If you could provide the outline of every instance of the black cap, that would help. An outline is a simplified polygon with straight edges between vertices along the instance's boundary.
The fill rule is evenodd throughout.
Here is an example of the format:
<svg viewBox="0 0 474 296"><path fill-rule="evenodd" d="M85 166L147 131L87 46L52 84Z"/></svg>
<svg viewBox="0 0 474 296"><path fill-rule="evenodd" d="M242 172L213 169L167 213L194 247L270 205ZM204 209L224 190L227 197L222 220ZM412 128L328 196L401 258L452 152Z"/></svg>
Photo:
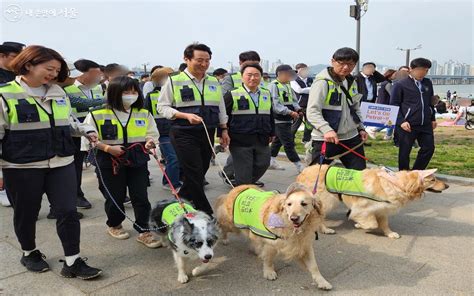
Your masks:
<svg viewBox="0 0 474 296"><path fill-rule="evenodd" d="M294 71L292 67L291 66L286 64L282 64L277 67L275 71L275 72L277 76L279 72L290 71Z"/></svg>
<svg viewBox="0 0 474 296"><path fill-rule="evenodd" d="M4 42L4 43L0 45L0 53L19 53L22 51L25 46L26 45L21 43L15 42Z"/></svg>
<svg viewBox="0 0 474 296"><path fill-rule="evenodd" d="M374 65L372 66L376 67L376 64L373 62L367 62L362 65L363 67L367 65Z"/></svg>

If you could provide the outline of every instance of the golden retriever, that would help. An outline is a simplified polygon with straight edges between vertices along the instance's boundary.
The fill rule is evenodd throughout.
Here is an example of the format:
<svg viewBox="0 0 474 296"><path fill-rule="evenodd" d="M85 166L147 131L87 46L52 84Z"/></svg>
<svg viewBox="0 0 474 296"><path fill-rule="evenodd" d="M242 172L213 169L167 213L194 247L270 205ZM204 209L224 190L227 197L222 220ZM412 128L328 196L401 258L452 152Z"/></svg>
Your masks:
<svg viewBox="0 0 474 296"><path fill-rule="evenodd" d="M356 222L355 227L363 229L375 229L380 228L387 237L396 239L401 237L398 233L391 230L388 223L388 216L396 213L409 202L421 198L425 190L429 189L435 192L440 192L450 187L443 182L435 178L434 174L437 169L391 172L384 168L378 168L366 169L362 171L362 181L369 194L376 197L380 201L376 201L362 197L357 196L333 193L329 192L326 188L326 175L329 165L314 165L306 168L302 173L297 176L296 181L313 188L319 173L319 178L316 195L320 200L322 204L322 213L329 213L336 204L341 200L350 210L348 218ZM325 226L323 221L321 228L322 232L328 234L336 233L335 231Z"/></svg>
<svg viewBox="0 0 474 296"><path fill-rule="evenodd" d="M273 264L274 258L278 255L287 261L295 259L311 273L312 277L320 289L329 290L333 287L320 273L315 257L313 246L315 238L315 233L319 228L321 221L320 204L306 187L297 183L292 183L285 194L276 194L265 202L260 209L259 218L266 228L279 238L273 239L266 238L255 234L247 229L239 229L234 224L234 202L240 193L250 188L261 191L258 187L251 185L242 185L233 189L227 194L220 196L216 204L216 217L222 233L223 244L228 244L227 235L232 232L245 234L249 238L256 253L263 261L263 276L269 280L274 280L278 277ZM277 226L269 222L269 219L278 220Z"/></svg>

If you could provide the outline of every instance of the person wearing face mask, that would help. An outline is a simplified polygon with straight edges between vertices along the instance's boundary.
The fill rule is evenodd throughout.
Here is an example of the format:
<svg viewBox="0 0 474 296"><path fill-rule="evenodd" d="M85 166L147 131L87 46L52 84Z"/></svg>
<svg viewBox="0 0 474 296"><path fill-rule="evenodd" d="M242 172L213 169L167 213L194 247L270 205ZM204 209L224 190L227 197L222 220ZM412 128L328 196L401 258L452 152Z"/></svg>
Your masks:
<svg viewBox="0 0 474 296"><path fill-rule="evenodd" d="M296 79L289 83L296 94L298 98L298 103L302 109L303 117L300 117L293 122L292 129L293 134L295 134L306 116L306 110L309 93L310 88L314 78L309 77L309 70L307 65L303 63L298 63L295 67L297 74ZM302 142L305 143L311 141L311 127L305 124L304 128L304 132Z"/></svg>
<svg viewBox="0 0 474 296"><path fill-rule="evenodd" d="M104 108L92 111L87 115L85 122L95 127L99 136L98 150L95 159L96 172L99 182L99 187L105 199L105 210L107 217L108 235L121 240L129 238L130 234L122 228L122 223L125 218L124 214L125 210L123 204L128 190L134 212L135 220L134 228L139 234L136 240L150 248L160 247L161 243L155 239L149 230L149 216L151 208L147 195L148 176L147 163L150 159L146 149L152 149L158 141L159 135L154 119L150 112L144 108L144 100L140 90L138 80L125 76L118 76L111 81L107 89L107 102Z"/></svg>
<svg viewBox="0 0 474 296"><path fill-rule="evenodd" d="M100 82L103 75L99 64L90 60L82 59L74 62L74 66L79 75L75 79L74 84L64 87L64 89L70 100L74 115L82 122L90 109L103 105L105 101L102 88ZM74 162L76 171L77 183L77 207L81 209L90 209L92 205L85 196L81 188L82 180L82 173L84 160L87 154L87 151L81 151L81 137L74 137L73 139L76 146L76 152L74 156ZM48 218L53 219L55 218L54 208L51 208Z"/></svg>
<svg viewBox="0 0 474 296"><path fill-rule="evenodd" d="M176 153L170 140L169 133L171 127L172 121L165 118L162 114L158 113L157 108L158 99L160 95L160 91L167 79L169 74L174 72L172 68L167 67L163 67L154 71L151 77L152 81L156 85L155 89L147 94L145 101L145 106L150 112L154 118L160 135L159 140L159 147L166 163L165 171L174 187L177 191L182 185L180 181L180 171L179 164ZM162 188L166 190L172 190L165 176L162 177Z"/></svg>
<svg viewBox="0 0 474 296"><path fill-rule="evenodd" d="M92 127L79 122L72 114L70 103L63 89L55 84L55 80L62 82L67 78L69 70L65 61L56 51L40 46L28 46L9 64L17 75L16 80L0 85L0 138L2 147L1 164L3 176L0 180L0 190L5 186L12 196L11 200L14 211L13 222L16 235L23 251L23 255L20 261L30 272L43 272L50 269L45 257L36 247L35 237L36 231L36 223L41 206L42 196L46 194L57 215L56 229L64 250L65 258L61 275L69 278L74 277L89 279L99 276L102 271L87 265L84 259L80 258L80 224L76 206L76 181L73 158L76 149L71 135L84 136L94 145L97 141L97 135Z"/></svg>

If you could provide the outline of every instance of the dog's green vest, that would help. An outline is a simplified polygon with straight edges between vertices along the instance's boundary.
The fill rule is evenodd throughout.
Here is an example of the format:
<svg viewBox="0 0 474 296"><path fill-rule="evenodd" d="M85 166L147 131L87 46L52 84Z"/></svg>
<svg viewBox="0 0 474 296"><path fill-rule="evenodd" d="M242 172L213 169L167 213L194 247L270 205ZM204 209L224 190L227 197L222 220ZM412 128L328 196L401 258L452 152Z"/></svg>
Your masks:
<svg viewBox="0 0 474 296"><path fill-rule="evenodd" d="M165 207L162 214L162 222L167 225L171 225L175 220L178 217L185 214L184 210L178 202L174 202ZM196 212L196 210L190 205L186 203L184 203L184 207L185 207L188 213Z"/></svg>
<svg viewBox="0 0 474 296"><path fill-rule="evenodd" d="M278 237L266 228L260 216L262 206L267 200L275 196L275 192L271 191L267 192L263 192L252 188L249 188L238 195L234 203L233 213L234 219L234 224L237 228L248 229L257 235L271 239L277 239Z"/></svg>
<svg viewBox="0 0 474 296"><path fill-rule="evenodd" d="M363 181L362 171L355 170L338 167L330 167L327 172L325 177L327 191L333 193L350 195L364 197L375 201L384 202L389 202L381 200L367 192L365 187Z"/></svg>

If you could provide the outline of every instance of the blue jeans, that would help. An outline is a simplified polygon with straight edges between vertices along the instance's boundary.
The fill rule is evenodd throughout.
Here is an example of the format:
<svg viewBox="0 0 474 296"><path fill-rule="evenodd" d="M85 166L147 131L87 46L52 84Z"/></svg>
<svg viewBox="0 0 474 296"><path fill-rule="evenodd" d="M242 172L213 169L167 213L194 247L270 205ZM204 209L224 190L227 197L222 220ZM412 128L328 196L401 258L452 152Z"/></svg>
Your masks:
<svg viewBox="0 0 474 296"><path fill-rule="evenodd" d="M387 137L391 137L394 131L394 128L392 127L388 127L386 131L386 135ZM374 130L375 132L379 132L381 131L386 127L379 127Z"/></svg>
<svg viewBox="0 0 474 296"><path fill-rule="evenodd" d="M159 139L161 152L166 162L165 171L169 178L172 184L175 188L181 186L180 179L180 171L178 159L174 148L170 141L170 136L161 136ZM163 175L162 184L164 185L169 183Z"/></svg>

